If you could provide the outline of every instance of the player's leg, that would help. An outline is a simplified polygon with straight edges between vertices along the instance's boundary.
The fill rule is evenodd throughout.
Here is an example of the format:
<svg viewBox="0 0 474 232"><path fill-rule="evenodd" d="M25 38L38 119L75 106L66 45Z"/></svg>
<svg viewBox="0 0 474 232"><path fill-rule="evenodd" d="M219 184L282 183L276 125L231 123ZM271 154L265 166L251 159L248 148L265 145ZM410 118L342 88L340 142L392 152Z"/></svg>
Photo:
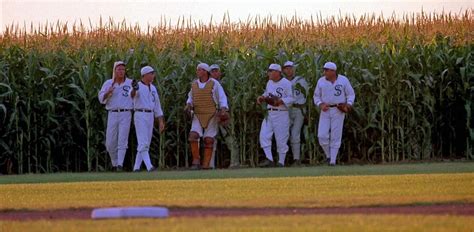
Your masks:
<svg viewBox="0 0 474 232"><path fill-rule="evenodd" d="M240 157L238 145L234 135L233 134L229 129L230 128L225 127L221 126L223 127L220 127L221 134L224 138L225 143L228 148L230 151L230 168L234 168L240 166Z"/></svg>
<svg viewBox="0 0 474 232"><path fill-rule="evenodd" d="M304 121L304 117L300 108L292 111L292 124L290 132L290 142L294 160L300 160L301 146L301 131Z"/></svg>
<svg viewBox="0 0 474 232"><path fill-rule="evenodd" d="M118 145L118 126L119 122L118 113L109 111L108 114L107 126L106 133L106 148L108 152L111 159L112 166L115 167L118 165L117 149Z"/></svg>
<svg viewBox="0 0 474 232"><path fill-rule="evenodd" d="M205 169L209 169L209 164L211 160L213 151L215 138L217 134L218 130L218 126L217 119L215 116L209 121L208 125L203 134L204 146L204 157L203 161L202 166Z"/></svg>
<svg viewBox="0 0 474 232"><path fill-rule="evenodd" d="M133 170L135 171L139 171L143 160L141 152L142 148L143 141L144 139L142 133L143 135L142 128L144 127L143 116L144 113L140 112L135 112L134 115L134 122L137 140L138 145L137 148L137 152L136 156Z"/></svg>
<svg viewBox="0 0 474 232"><path fill-rule="evenodd" d="M277 145L277 149L279 156L279 162L280 166L284 166L285 162L286 154L288 151L288 145L290 121L288 111L280 111L275 114L276 117L272 117L271 119L273 122L273 128Z"/></svg>
<svg viewBox="0 0 474 232"><path fill-rule="evenodd" d="M217 135L215 136L213 147L213 151L211 159L209 166L210 168L214 169L215 167L215 160L217 148ZM218 128L218 132L221 132L221 135L225 138L226 133L224 127L219 125Z"/></svg>
<svg viewBox="0 0 474 232"><path fill-rule="evenodd" d="M120 118L118 136L118 161L117 166L123 167L124 158L128 147L128 141L130 129L131 119L131 112L123 112L121 113L120 114Z"/></svg>
<svg viewBox="0 0 474 232"><path fill-rule="evenodd" d="M271 113L269 113L266 118L262 121L261 128L259 136L260 145L264 152L267 160L272 161L273 163L273 158L271 149L272 143L272 138L273 134L272 123L270 119L270 117Z"/></svg>
<svg viewBox="0 0 474 232"><path fill-rule="evenodd" d="M342 138L343 126L345 115L345 114L341 112L337 109L336 109L331 112L331 122L330 143L330 164L335 166L336 162L337 156L341 143Z"/></svg>
<svg viewBox="0 0 474 232"><path fill-rule="evenodd" d="M319 143L321 146L324 152L327 159L330 159L330 153L329 140L331 124L330 116L330 112L329 110L325 112L321 111L318 127L318 137Z"/></svg>
<svg viewBox="0 0 474 232"><path fill-rule="evenodd" d="M203 130L199 121L197 117L195 116L194 115L192 122L192 124L190 132L188 138L188 140L190 144L192 157L193 159L192 164L192 168L195 169L199 169L201 161L200 160L200 156L199 141L201 136L202 138Z"/></svg>
<svg viewBox="0 0 474 232"><path fill-rule="evenodd" d="M142 154L143 161L145 164L148 171L152 171L155 167L152 165L149 153L149 149L151 144L151 140L153 135L154 121L154 117L153 113L147 113L145 121L147 126L144 130L144 139L146 143L146 149L142 150L141 154Z"/></svg>

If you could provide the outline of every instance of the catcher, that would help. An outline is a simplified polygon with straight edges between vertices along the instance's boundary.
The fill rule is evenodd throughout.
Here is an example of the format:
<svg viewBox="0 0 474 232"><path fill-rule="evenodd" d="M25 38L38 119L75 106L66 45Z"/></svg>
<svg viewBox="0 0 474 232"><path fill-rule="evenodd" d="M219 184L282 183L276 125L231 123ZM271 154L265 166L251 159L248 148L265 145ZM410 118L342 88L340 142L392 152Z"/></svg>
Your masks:
<svg viewBox="0 0 474 232"><path fill-rule="evenodd" d="M318 136L319 142L326 156L328 164L332 166L336 165L336 160L339 148L340 148L345 114L351 111L355 98L355 93L347 77L337 74L337 67L335 63L331 62L325 63L323 68L324 72L324 76L319 79L313 96L314 104L320 108L321 112L318 129Z"/></svg>
<svg viewBox="0 0 474 232"><path fill-rule="evenodd" d="M262 122L260 134L260 144L265 153L266 159L259 164L260 167L266 167L273 166L273 156L271 151L273 134L275 134L278 154L279 154L278 167L284 167L286 155L288 150L289 128L290 127L289 110L294 101L291 82L285 78L282 78L281 72L282 70L280 65L276 64L271 64L268 69L268 74L269 80L267 83L265 91L263 95L257 98L257 104L262 104L264 101L267 105L268 115Z"/></svg>
<svg viewBox="0 0 474 232"><path fill-rule="evenodd" d="M210 77L210 68L208 64L200 63L197 67L196 73L198 78L193 81L191 85L191 90L188 95L187 104L185 108L186 113L192 118L192 125L188 140L189 139L193 159L191 168L197 170L201 168L206 169L210 168L209 164L212 157L213 148L215 136L217 135L218 123L221 118L224 122L229 118L228 109L227 98L223 89L218 81ZM204 156L201 164L201 159L199 147L199 141L201 137L203 137L204 143Z"/></svg>

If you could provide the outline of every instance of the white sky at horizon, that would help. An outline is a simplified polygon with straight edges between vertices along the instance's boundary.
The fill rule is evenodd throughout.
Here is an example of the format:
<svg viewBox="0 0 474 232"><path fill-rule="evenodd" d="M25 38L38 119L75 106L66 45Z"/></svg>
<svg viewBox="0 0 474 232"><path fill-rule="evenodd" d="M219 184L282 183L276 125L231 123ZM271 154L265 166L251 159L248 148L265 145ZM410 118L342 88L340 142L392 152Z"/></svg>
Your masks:
<svg viewBox="0 0 474 232"><path fill-rule="evenodd" d="M174 25L180 17L190 18L194 21L208 24L212 16L214 23L222 21L224 14L228 13L231 21L235 22L241 20L246 21L248 17L263 16L297 16L304 19L320 15L323 19L331 16L348 15L359 16L365 14L372 14L388 16L395 14L399 16L408 13L418 13L422 10L428 13L437 12L446 12L457 13L474 8L474 0L469 1L465 0L446 1L434 0L401 0L397 1L369 0L360 1L346 0L312 0L295 1L271 0L242 0L237 3L233 1L199 0L181 0L177 1L169 0L118 0L114 1L108 0L62 0L1 0L0 23L0 33L4 31L6 25L16 24L29 27L32 22L35 27L40 24L60 22L72 24L81 20L85 25L89 25L89 19L95 26L101 16L106 22L110 16L116 22L126 20L127 24L138 24L143 28L149 25L158 25L164 17Z"/></svg>

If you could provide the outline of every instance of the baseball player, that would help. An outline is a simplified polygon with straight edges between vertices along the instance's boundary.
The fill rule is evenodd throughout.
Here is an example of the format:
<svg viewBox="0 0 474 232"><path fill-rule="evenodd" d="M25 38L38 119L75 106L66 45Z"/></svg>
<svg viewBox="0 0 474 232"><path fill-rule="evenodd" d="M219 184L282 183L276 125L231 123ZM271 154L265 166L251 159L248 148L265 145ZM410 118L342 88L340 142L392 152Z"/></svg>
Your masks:
<svg viewBox="0 0 474 232"><path fill-rule="evenodd" d="M136 172L140 171L142 161L145 163L146 167L149 172L154 171L156 168L151 164L149 152L153 132L154 124L159 123L159 132L161 133L164 131L165 127L164 117L160 102L159 94L156 88L152 83L155 77L155 72L153 68L149 66L146 66L141 69L141 74L142 80L138 82L134 80L130 94L133 99L134 105L134 124L135 126L138 144L136 158L134 166L134 171Z"/></svg>
<svg viewBox="0 0 474 232"><path fill-rule="evenodd" d="M210 77L210 68L208 64L204 63L199 63L196 70L197 78L191 84L191 89L188 95L187 103L185 110L188 114L192 116L192 127L189 135L189 139L193 159L192 164L192 169L196 170L201 168L206 169L210 168L209 164L212 157L215 136L217 135L219 117L228 117L228 109L227 98L222 87L218 81ZM203 137L204 143L204 157L202 163L201 162L199 147L199 141L201 137Z"/></svg>
<svg viewBox="0 0 474 232"><path fill-rule="evenodd" d="M308 84L304 78L300 76L295 76L295 65L292 61L288 61L284 63L283 70L286 78L291 81L293 90L293 94L295 101L289 109L290 119L290 142L294 161L292 166L297 166L301 165L300 155L301 151L301 147L300 143L301 139L301 130L303 126L304 122L304 115L306 112L305 103L306 105L306 97L309 90Z"/></svg>
<svg viewBox="0 0 474 232"><path fill-rule="evenodd" d="M132 114L133 103L131 98L129 96L129 92L132 87L132 80L126 77L126 72L125 63L121 61L116 61L113 66L112 79L106 80L99 92L98 97L101 104L105 104L105 107L108 112L106 136L106 148L110 156L112 165L117 171L122 171L124 159L128 145L128 139Z"/></svg>
<svg viewBox="0 0 474 232"><path fill-rule="evenodd" d="M326 156L328 164L335 167L339 147L340 149L345 113L350 111L355 99L355 93L347 77L337 74L337 67L335 63L331 62L328 62L323 65L324 71L324 76L319 79L314 94L314 104L320 108L321 110L318 129L318 134L319 142Z"/></svg>
<svg viewBox="0 0 474 232"><path fill-rule="evenodd" d="M229 168L236 168L240 166L240 157L238 145L236 141L235 137L232 133L232 129L231 131L228 127L229 118L226 121L219 123L219 130L221 134L224 139L227 146L228 146L231 153L230 157L231 159ZM220 68L217 64L212 64L210 67L211 73L211 78L213 78L221 83L221 78L222 74ZM210 168L215 168L215 157L217 146L217 141L215 138L214 143L213 152L212 157L210 163Z"/></svg>
<svg viewBox="0 0 474 232"><path fill-rule="evenodd" d="M274 133L275 135L279 157L278 167L283 167L288 149L289 128L290 124L289 115L289 109L294 101L291 82L281 76L281 66L277 64L271 64L268 69L268 74L269 80L267 83L265 91L263 95L257 98L257 104L267 103L268 114L262 123L260 134L260 144L265 153L266 159L259 164L260 167L266 167L273 166L273 158L271 149L272 145L272 138Z"/></svg>

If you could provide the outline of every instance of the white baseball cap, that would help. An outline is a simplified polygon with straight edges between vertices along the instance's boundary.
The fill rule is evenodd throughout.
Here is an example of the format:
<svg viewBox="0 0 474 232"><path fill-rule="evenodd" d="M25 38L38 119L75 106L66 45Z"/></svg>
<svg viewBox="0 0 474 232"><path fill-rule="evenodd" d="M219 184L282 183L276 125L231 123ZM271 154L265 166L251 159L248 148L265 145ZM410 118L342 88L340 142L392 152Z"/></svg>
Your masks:
<svg viewBox="0 0 474 232"><path fill-rule="evenodd" d="M294 67L295 66L294 62L290 61L286 61L283 66L284 67Z"/></svg>
<svg viewBox="0 0 474 232"><path fill-rule="evenodd" d="M269 70L273 70L281 72L281 70L282 70L280 65L278 64L271 64L268 69Z"/></svg>
<svg viewBox="0 0 474 232"><path fill-rule="evenodd" d="M155 72L153 68L150 66L146 66L142 68L141 71L141 76L145 76L143 75L153 72Z"/></svg>
<svg viewBox="0 0 474 232"><path fill-rule="evenodd" d="M197 68L200 68L206 70L208 72L210 72L210 68L208 64L204 63L199 63L197 66Z"/></svg>
<svg viewBox="0 0 474 232"><path fill-rule="evenodd" d="M120 65L126 66L126 64L122 61L116 61L114 64L114 68L115 68Z"/></svg>
<svg viewBox="0 0 474 232"><path fill-rule="evenodd" d="M215 64L213 64L210 66L210 70L219 69L220 69L219 65Z"/></svg>
<svg viewBox="0 0 474 232"><path fill-rule="evenodd" d="M323 67L324 69L328 69L336 71L337 69L337 67L335 63L331 62L326 62L328 63L325 63Z"/></svg>

